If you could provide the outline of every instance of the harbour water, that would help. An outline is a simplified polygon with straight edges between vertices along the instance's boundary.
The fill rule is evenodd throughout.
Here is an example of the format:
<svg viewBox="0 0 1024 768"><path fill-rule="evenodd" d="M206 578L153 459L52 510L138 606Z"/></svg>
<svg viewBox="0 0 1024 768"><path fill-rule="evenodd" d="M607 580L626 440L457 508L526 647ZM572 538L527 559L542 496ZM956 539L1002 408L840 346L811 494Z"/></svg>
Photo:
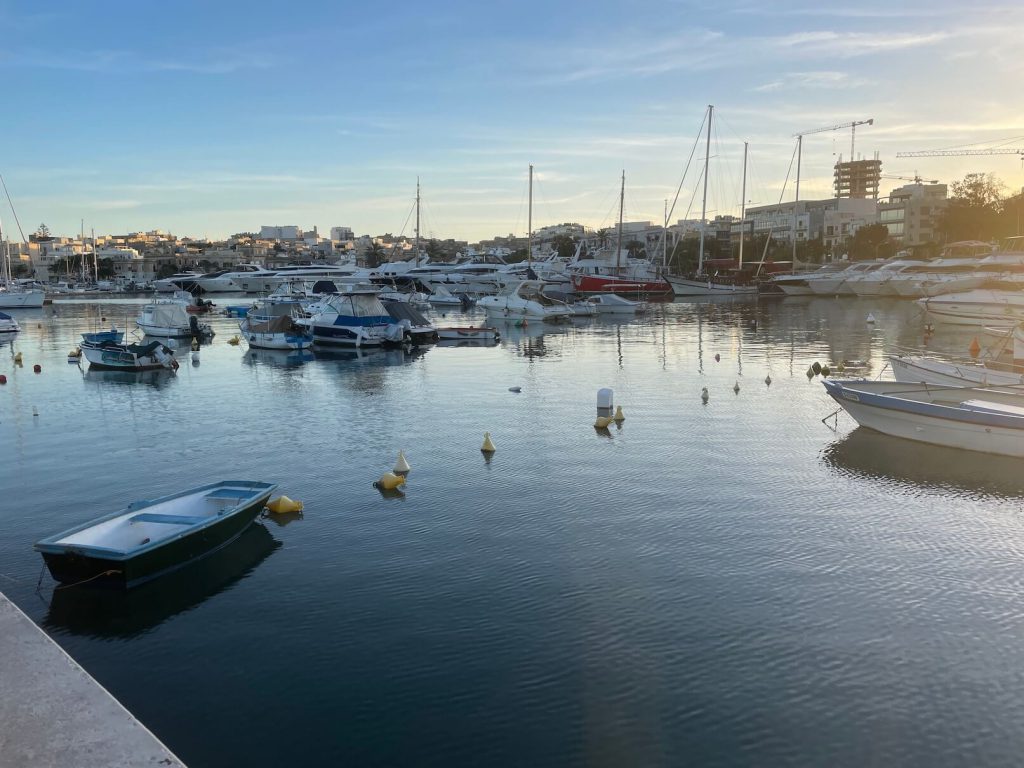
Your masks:
<svg viewBox="0 0 1024 768"><path fill-rule="evenodd" d="M661 304L645 319L502 327L501 345L320 355L309 361L227 345L234 321L214 317L216 336L196 367L183 355L178 375L89 373L65 361L82 332L134 316L138 302L68 303L16 313L25 330L0 353L0 489L0 587L190 766L239 765L915 765L1014 764L1024 749L1024 481L1018 461L935 448L864 432L840 413L835 431L821 421L836 406L805 372L811 362L863 361L856 374L875 377L888 351L922 346L923 319L913 302L801 299ZM126 594L54 588L31 545L35 540L128 503L227 478L267 480L306 504L303 516L264 520L230 547L186 569ZM391 467L400 448L413 467L404 496L384 497L371 482ZM611 386L627 420L604 434L593 429L596 390ZM929 343L941 350L964 353L971 336L940 331ZM478 450L487 430L498 449L488 462Z"/></svg>

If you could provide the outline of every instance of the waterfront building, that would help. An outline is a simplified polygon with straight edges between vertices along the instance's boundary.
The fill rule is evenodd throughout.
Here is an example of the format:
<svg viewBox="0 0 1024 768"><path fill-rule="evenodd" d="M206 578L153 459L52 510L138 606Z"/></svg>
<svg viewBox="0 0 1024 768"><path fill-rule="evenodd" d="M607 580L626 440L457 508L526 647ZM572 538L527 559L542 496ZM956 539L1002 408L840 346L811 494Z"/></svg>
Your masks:
<svg viewBox="0 0 1024 768"><path fill-rule="evenodd" d="M937 240L937 224L942 212L948 204L946 184L937 184L915 183L896 188L879 205L879 221L887 227L890 238L901 242L904 247L920 246Z"/></svg>

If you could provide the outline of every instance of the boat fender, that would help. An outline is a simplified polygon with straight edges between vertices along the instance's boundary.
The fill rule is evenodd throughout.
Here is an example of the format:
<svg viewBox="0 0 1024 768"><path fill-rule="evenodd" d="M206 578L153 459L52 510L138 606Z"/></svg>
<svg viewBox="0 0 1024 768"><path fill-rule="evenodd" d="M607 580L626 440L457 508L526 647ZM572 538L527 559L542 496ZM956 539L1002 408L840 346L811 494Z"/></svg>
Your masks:
<svg viewBox="0 0 1024 768"><path fill-rule="evenodd" d="M826 365L821 367L821 374L823 377L827 377L831 374L831 369Z"/></svg>
<svg viewBox="0 0 1024 768"><path fill-rule="evenodd" d="M508 391L515 393L520 393L522 390L521 386L512 386L514 387L510 387Z"/></svg>
<svg viewBox="0 0 1024 768"><path fill-rule="evenodd" d="M267 509L271 512L277 514L299 512L303 511L303 502L295 500L283 495L267 503Z"/></svg>
<svg viewBox="0 0 1024 768"><path fill-rule="evenodd" d="M767 386L771 386L772 380L769 373L769 375L766 375L764 382Z"/></svg>
<svg viewBox="0 0 1024 768"><path fill-rule="evenodd" d="M375 482L373 486L381 490L392 491L397 489L406 483L406 478L391 472L386 472Z"/></svg>
<svg viewBox="0 0 1024 768"><path fill-rule="evenodd" d="M709 399L709 395L708 391L705 386L701 391L701 399L703 403L707 403Z"/></svg>
<svg viewBox="0 0 1024 768"><path fill-rule="evenodd" d="M820 374L822 370L822 366L816 361L811 365L811 369L815 375Z"/></svg>
<svg viewBox="0 0 1024 768"><path fill-rule="evenodd" d="M716 353L714 357L715 361L718 362L720 361L720 354Z"/></svg>
<svg viewBox="0 0 1024 768"><path fill-rule="evenodd" d="M736 381L733 388L734 393L738 395L740 390L740 386L738 382L739 381Z"/></svg>

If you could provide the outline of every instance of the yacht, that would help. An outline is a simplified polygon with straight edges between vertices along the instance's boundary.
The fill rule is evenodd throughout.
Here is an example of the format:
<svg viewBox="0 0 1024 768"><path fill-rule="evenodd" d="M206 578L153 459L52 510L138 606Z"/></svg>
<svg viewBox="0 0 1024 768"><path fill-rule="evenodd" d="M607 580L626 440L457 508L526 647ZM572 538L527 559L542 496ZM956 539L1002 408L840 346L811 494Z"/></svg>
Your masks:
<svg viewBox="0 0 1024 768"><path fill-rule="evenodd" d="M835 262L823 266L816 270L805 272L786 273L772 276L771 282L779 288L784 294L792 296L803 295L812 295L813 291L809 284L814 281L833 276L850 265L846 262Z"/></svg>
<svg viewBox="0 0 1024 768"><path fill-rule="evenodd" d="M190 337L195 338L208 338L213 336L214 332L209 324L200 324L195 316L188 313L186 304L176 299L157 299L143 306L136 322L137 326L147 335L166 338Z"/></svg>
<svg viewBox="0 0 1024 768"><path fill-rule="evenodd" d="M981 326L1004 328L1014 326L1024 321L1024 293L1018 290L984 289L977 289L964 292L946 294L919 299L918 303L933 318L939 322L956 325Z"/></svg>
<svg viewBox="0 0 1024 768"><path fill-rule="evenodd" d="M233 282L239 285L238 289L248 293L269 293L278 289L281 285L294 280L312 281L323 280L349 280L362 277L368 279L367 271L352 265L324 264L309 264L305 265L289 265L273 270L241 276Z"/></svg>
<svg viewBox="0 0 1024 768"><path fill-rule="evenodd" d="M834 296L839 295L853 295L853 290L846 285L848 281L879 267L884 262L878 261L867 261L852 264L840 271L808 283L809 287L814 295Z"/></svg>
<svg viewBox="0 0 1024 768"><path fill-rule="evenodd" d="M570 318L575 313L566 303L548 297L541 292L544 285L541 281L522 281L517 285L508 287L496 295L483 297L477 302L477 306L483 308L488 315L511 319L532 319L556 321Z"/></svg>
<svg viewBox="0 0 1024 768"><path fill-rule="evenodd" d="M205 292L209 293L222 292L235 292L242 291L241 283L243 279L252 279L274 275L275 271L265 269L259 265L249 264L240 264L232 268L220 270L202 275L194 279L195 284Z"/></svg>
<svg viewBox="0 0 1024 768"><path fill-rule="evenodd" d="M359 347L378 346L395 340L391 334L392 319L379 298L376 289L365 289L344 292L327 296L318 304L310 307L311 317L303 321L312 332L314 343L324 345L343 345Z"/></svg>
<svg viewBox="0 0 1024 768"><path fill-rule="evenodd" d="M157 292L168 293L172 293L182 289L182 283L192 283L198 278L202 277L202 273L191 271L185 271L177 273L166 278L160 279L153 282L153 287Z"/></svg>

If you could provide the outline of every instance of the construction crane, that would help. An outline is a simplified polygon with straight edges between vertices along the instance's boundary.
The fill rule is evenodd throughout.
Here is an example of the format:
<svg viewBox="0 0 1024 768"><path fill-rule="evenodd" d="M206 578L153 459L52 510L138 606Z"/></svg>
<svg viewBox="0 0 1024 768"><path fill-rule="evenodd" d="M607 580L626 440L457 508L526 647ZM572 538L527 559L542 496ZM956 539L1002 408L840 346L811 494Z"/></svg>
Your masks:
<svg viewBox="0 0 1024 768"><path fill-rule="evenodd" d="M970 156L999 155L1007 155L1014 154L1024 157L1024 149L1000 148L994 149L954 150L945 150L902 152L895 153L897 158Z"/></svg>
<svg viewBox="0 0 1024 768"><path fill-rule="evenodd" d="M939 180L925 180L915 173L915 177L908 177L897 175L881 175L880 178L894 180L898 180L911 181L917 184L923 183L934 184L938 184Z"/></svg>

